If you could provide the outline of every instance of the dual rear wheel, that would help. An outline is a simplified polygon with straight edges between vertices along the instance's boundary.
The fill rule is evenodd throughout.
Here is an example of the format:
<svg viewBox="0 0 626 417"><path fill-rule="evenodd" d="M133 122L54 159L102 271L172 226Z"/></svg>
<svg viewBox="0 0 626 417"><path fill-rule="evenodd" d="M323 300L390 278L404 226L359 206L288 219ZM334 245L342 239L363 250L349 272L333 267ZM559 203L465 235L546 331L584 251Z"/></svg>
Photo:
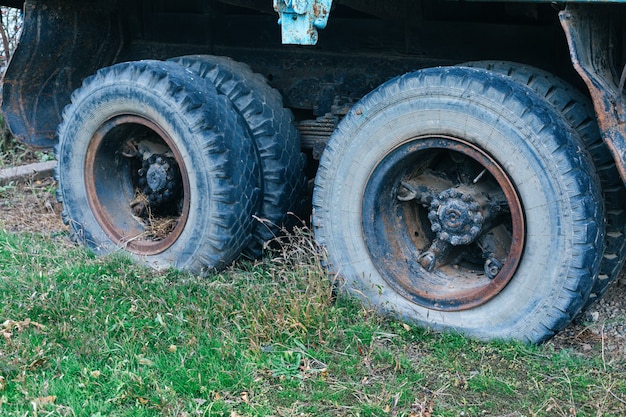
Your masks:
<svg viewBox="0 0 626 417"><path fill-rule="evenodd" d="M601 184L602 197L605 207L605 244L598 276L595 280L589 297L586 302L584 308L589 306L603 295L620 273L626 258L626 190L609 149L603 140L595 119L595 114L591 100L569 83L546 71L527 65L503 61L477 61L462 64L469 67L483 68L489 71L504 75L530 88L549 103L559 113L576 132L589 153Z"/></svg>
<svg viewBox="0 0 626 417"><path fill-rule="evenodd" d="M304 183L298 133L292 125L290 112L284 109L277 94L256 77L253 85L244 84L251 72L247 67L230 65L226 59L194 57L179 61L194 69L197 62L201 70L209 65L222 79L229 78L229 90L217 80L195 72L176 62L146 61L124 63L103 69L85 81L72 97L72 102L64 111L57 148L59 196L64 205L64 218L71 227L75 238L85 243L97 253L108 253L121 249L143 263L156 268L174 267L197 272L225 268L244 251L258 256L263 240L269 239L280 226Z"/></svg>

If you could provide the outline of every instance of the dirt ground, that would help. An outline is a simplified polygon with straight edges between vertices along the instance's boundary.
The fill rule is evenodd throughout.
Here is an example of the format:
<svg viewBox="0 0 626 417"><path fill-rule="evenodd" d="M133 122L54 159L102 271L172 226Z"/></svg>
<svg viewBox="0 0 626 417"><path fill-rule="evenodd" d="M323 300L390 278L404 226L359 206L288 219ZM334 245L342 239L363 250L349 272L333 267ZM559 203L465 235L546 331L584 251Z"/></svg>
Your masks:
<svg viewBox="0 0 626 417"><path fill-rule="evenodd" d="M42 180L30 181L24 184L11 184L0 187L0 224L6 231L13 232L57 233L69 230L61 220L62 205L58 203L55 196L56 184L52 178L47 178Z"/></svg>
<svg viewBox="0 0 626 417"><path fill-rule="evenodd" d="M571 324L548 343L558 349L570 349L587 355L602 355L602 360L626 360L626 276L623 272L607 293L603 299L591 306L589 310L580 314ZM42 180L30 181L24 184L0 186L0 227L10 232L28 232L48 234L66 233L68 229L61 219L62 206L55 198L56 183L51 177ZM72 244L68 237L66 241L68 245Z"/></svg>

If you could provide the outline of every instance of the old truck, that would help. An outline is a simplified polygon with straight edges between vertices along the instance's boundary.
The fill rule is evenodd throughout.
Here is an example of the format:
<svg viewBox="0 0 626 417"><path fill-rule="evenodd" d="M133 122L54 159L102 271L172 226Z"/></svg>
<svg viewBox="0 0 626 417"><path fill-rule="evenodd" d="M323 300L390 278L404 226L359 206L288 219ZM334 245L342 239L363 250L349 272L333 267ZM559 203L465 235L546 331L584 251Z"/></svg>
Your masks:
<svg viewBox="0 0 626 417"><path fill-rule="evenodd" d="M324 255L324 265L336 285L386 313L435 329L450 329L483 339L503 338L539 342L551 337L609 289L625 259L626 104L623 90L626 82L625 1L247 0L1 0L2 5L24 8L24 26L20 41L3 78L2 104L6 122L15 136L32 147L56 149L58 193L72 237L100 254L123 250L139 262L157 268L173 267L200 273L225 267L241 256L260 256L264 243L288 222L288 212L311 213L311 227Z"/></svg>

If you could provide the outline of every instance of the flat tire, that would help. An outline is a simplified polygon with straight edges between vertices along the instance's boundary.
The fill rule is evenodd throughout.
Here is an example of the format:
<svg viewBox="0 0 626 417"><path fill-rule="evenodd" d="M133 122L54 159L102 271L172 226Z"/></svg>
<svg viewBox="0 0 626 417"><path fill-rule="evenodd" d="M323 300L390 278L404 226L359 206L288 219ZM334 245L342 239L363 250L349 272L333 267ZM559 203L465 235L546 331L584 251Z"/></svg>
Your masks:
<svg viewBox="0 0 626 417"><path fill-rule="evenodd" d="M600 182L583 144L563 116L526 86L509 78L483 69L448 67L422 70L393 79L364 97L341 122L321 158L313 199L313 225L316 238L327 253L327 268L340 287L384 311L432 328L452 330L483 339L516 339L534 343L546 340L568 324L586 303L599 269L604 246L604 229Z"/></svg>

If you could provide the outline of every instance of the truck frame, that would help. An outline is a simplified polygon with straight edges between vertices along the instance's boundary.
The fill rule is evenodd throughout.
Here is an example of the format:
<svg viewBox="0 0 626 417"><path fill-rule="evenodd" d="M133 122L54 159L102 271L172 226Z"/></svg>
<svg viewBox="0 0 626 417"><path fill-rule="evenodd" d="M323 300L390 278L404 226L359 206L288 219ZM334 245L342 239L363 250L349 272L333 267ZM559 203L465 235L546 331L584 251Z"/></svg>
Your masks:
<svg viewBox="0 0 626 417"><path fill-rule="evenodd" d="M292 222L292 212L310 221L332 283L381 311L424 326L457 331L482 339L547 340L609 289L626 260L626 109L623 90L626 83L625 1L285 0L1 0L0 4L24 9L24 25L20 40L3 77L2 104L6 122L17 139L35 148L56 149L58 193L72 237L100 255L122 250L137 261L155 268L175 267L201 274L226 267L241 256L260 257L266 242Z"/></svg>

